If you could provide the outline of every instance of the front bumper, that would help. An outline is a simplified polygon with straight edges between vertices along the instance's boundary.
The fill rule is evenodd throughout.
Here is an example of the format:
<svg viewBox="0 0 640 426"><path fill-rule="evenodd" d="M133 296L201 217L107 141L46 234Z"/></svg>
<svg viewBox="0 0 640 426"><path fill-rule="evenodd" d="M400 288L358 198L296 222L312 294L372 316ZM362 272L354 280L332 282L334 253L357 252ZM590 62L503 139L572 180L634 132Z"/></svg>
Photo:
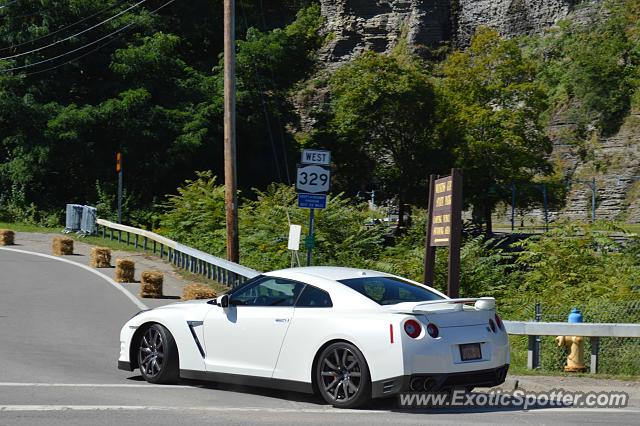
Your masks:
<svg viewBox="0 0 640 426"><path fill-rule="evenodd" d="M447 373L406 375L378 381L372 383L372 398L378 398L392 396L400 392L413 391L424 391L433 392L456 388L477 387L492 387L504 383L509 367L509 363L497 368L465 372Z"/></svg>
<svg viewBox="0 0 640 426"><path fill-rule="evenodd" d="M131 367L131 363L127 361L118 361L118 369L128 371L133 371L133 368Z"/></svg>

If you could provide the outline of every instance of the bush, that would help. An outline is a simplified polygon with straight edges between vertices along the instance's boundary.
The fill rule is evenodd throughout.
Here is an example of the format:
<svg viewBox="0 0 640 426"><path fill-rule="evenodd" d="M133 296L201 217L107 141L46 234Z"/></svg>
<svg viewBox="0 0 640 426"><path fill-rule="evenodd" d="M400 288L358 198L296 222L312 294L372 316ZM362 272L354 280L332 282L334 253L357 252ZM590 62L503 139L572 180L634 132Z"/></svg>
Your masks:
<svg viewBox="0 0 640 426"><path fill-rule="evenodd" d="M518 254L516 264L520 270L517 280L512 278L512 283L501 296L502 315L511 320L533 320L535 303L540 301L542 309L542 321L552 321L565 322L572 307L581 308L585 322L640 323L640 292L637 284L640 278L640 265L636 254L637 248L633 243L625 249L610 238L606 232L596 230L590 226L567 225L542 236L530 238L519 245L522 251ZM640 374L640 361L637 356L640 345L637 339L601 338L599 371L612 374ZM557 346L552 337L543 337L541 348L541 369L547 371L561 371L566 361L566 350ZM518 336L511 339L514 362L523 365L526 361L526 338ZM590 352L590 340L585 338L585 354ZM585 363L589 366L588 355Z"/></svg>
<svg viewBox="0 0 640 426"><path fill-rule="evenodd" d="M308 210L297 208L297 196L293 187L280 184L272 184L264 192L256 190L257 197L256 201L245 201L240 212L241 258L243 264L262 270L278 269L291 266L291 254L287 249L289 227L290 223L303 225L303 239L308 233ZM347 265L355 267L365 267L367 258L377 258L382 249L383 229L378 226L366 226L367 219L371 216L364 204L356 204L350 199L340 194L328 196L326 209L316 210L315 245L313 252L313 265ZM304 266L305 247L304 242L301 246L300 261Z"/></svg>
<svg viewBox="0 0 640 426"><path fill-rule="evenodd" d="M226 253L225 244L225 220L224 187L216 184L216 178L210 171L196 172L196 180L186 180L184 187L178 188L178 195L168 195L165 203L160 206L166 212L160 216L160 227L158 231L168 237L181 243L221 257Z"/></svg>
<svg viewBox="0 0 640 426"><path fill-rule="evenodd" d="M289 267L291 263L291 254L287 247L290 222L303 226L303 236L308 234L308 210L297 208L297 196L293 187L280 184L272 184L264 191L255 190L256 200L243 200L239 210L240 259L243 265L264 271ZM209 172L198 172L196 180L186 182L185 186L178 189L178 195L169 195L163 207L166 211L161 217L161 233L179 242L221 257L225 256L226 238L224 199L224 187L215 184L216 178ZM370 227L365 224L370 215L364 205L355 205L352 200L339 194L328 196L327 209L316 210L316 231L313 263L319 265L340 265L363 266L367 258L376 257L382 249L383 229L379 227ZM300 263L304 264L304 244L301 244Z"/></svg>

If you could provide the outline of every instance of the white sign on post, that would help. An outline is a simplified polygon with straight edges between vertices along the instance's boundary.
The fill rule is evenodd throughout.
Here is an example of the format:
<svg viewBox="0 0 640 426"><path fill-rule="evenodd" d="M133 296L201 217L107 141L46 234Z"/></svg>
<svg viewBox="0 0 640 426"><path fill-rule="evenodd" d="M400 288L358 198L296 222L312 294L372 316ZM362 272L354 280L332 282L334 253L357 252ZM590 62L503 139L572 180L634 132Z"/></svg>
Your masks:
<svg viewBox="0 0 640 426"><path fill-rule="evenodd" d="M299 251L301 233L302 227L299 225L292 224L290 227L289 237L288 244L288 250Z"/></svg>
<svg viewBox="0 0 640 426"><path fill-rule="evenodd" d="M331 151L322 150L304 149L302 152L302 157L301 161L303 164L307 164L330 165L331 159Z"/></svg>
<svg viewBox="0 0 640 426"><path fill-rule="evenodd" d="M296 189L298 193L310 193L314 194L321 193L327 193L330 188L330 176L331 172L329 167L315 164L311 164L307 165L300 165L297 170Z"/></svg>

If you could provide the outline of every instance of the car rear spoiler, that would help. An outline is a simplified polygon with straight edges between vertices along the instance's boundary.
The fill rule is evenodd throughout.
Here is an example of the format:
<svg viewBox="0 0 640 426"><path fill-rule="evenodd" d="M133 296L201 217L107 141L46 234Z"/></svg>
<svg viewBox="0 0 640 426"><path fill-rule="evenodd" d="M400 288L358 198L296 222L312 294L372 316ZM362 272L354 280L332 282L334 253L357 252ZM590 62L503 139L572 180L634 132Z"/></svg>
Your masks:
<svg viewBox="0 0 640 426"><path fill-rule="evenodd" d="M388 306L387 309L393 312L404 313L426 313L452 309L457 310L463 310L463 306L466 304L473 304L476 310L488 311L495 309L496 303L495 298L491 297L483 297L479 298L462 298L435 300L426 302L404 303Z"/></svg>
<svg viewBox="0 0 640 426"><path fill-rule="evenodd" d="M429 307L434 305L451 304L455 304L461 306L465 304L469 304L473 303L476 310L491 310L495 309L495 298L491 297L483 297L479 298L465 298L447 299L424 302L422 302L413 307L413 311L416 312L430 311Z"/></svg>

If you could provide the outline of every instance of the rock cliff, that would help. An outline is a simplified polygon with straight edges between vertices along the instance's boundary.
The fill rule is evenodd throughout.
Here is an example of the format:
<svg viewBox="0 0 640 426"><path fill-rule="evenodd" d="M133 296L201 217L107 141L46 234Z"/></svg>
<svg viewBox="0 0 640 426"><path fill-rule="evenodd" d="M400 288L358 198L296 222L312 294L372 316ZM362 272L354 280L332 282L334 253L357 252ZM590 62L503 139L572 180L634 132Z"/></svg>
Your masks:
<svg viewBox="0 0 640 426"><path fill-rule="evenodd" d="M412 46L436 46L451 38L451 5L450 0L321 0L322 13L326 20L326 30L332 34L333 38L327 45L322 53L322 60L328 64L344 62L365 50L372 50L378 52L386 52L396 44L402 35L406 35L408 43Z"/></svg>
<svg viewBox="0 0 640 426"><path fill-rule="evenodd" d="M578 4L591 2L576 0L321 0L322 13L326 20L326 30L332 34L333 38L322 53L322 59L329 65L346 61L364 50L373 50L379 52L387 52L405 35L409 45L415 48L426 47L434 48L446 43L453 43L458 46L466 46L478 25L487 25L495 28L506 37L541 32L572 12Z"/></svg>

